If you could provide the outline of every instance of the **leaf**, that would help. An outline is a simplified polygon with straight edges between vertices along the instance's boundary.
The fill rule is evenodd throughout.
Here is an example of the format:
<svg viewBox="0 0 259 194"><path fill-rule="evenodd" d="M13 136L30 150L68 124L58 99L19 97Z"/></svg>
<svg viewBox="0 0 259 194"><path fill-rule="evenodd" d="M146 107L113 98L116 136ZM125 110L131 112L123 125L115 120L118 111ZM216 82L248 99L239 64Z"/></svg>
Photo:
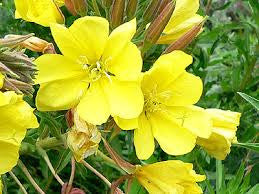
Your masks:
<svg viewBox="0 0 259 194"><path fill-rule="evenodd" d="M249 190L246 194L254 194L258 193L259 189L259 184L257 184Z"/></svg>
<svg viewBox="0 0 259 194"><path fill-rule="evenodd" d="M258 110L259 110L259 100L256 99L244 93L238 92L237 91L238 94L253 106Z"/></svg>
<svg viewBox="0 0 259 194"><path fill-rule="evenodd" d="M233 146L241 147L252 150L256 152L259 152L259 143L237 143L232 145L235 145Z"/></svg>
<svg viewBox="0 0 259 194"><path fill-rule="evenodd" d="M133 179L133 181L130 188L129 194L147 194L147 192L145 190L137 180L138 179ZM125 189L126 187L127 183L126 185L125 183Z"/></svg>

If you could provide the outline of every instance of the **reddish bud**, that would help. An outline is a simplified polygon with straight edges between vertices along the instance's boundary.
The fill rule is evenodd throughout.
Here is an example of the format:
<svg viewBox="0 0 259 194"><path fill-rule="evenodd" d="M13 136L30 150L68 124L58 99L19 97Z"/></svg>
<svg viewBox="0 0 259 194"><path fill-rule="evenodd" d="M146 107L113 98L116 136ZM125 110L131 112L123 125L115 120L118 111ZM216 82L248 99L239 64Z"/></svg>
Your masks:
<svg viewBox="0 0 259 194"><path fill-rule="evenodd" d="M88 7L87 0L65 0L65 5L70 13L75 16L77 15L84 16L86 15Z"/></svg>
<svg viewBox="0 0 259 194"><path fill-rule="evenodd" d="M161 35L168 23L174 11L175 7L175 1L171 1L171 2L167 4L157 18L155 18L148 28L146 34L145 33L144 44L147 42L153 44L155 44Z"/></svg>
<svg viewBox="0 0 259 194"><path fill-rule="evenodd" d="M127 6L126 11L128 20L130 20L134 18L135 16L135 15L137 8L138 4L138 0L129 0Z"/></svg>
<svg viewBox="0 0 259 194"><path fill-rule="evenodd" d="M160 0L152 0L147 8L144 13L143 16L144 23L147 24L152 21L152 20L155 16L155 14L161 2Z"/></svg>
<svg viewBox="0 0 259 194"><path fill-rule="evenodd" d="M204 20L197 25L196 25L187 32L182 36L170 45L164 52L164 54L169 53L175 50L180 50L186 48L195 38L198 35L202 28L205 21L206 20Z"/></svg>
<svg viewBox="0 0 259 194"><path fill-rule="evenodd" d="M111 26L113 29L117 27L123 23L124 12L125 6L125 0L114 0L112 5L111 12Z"/></svg>

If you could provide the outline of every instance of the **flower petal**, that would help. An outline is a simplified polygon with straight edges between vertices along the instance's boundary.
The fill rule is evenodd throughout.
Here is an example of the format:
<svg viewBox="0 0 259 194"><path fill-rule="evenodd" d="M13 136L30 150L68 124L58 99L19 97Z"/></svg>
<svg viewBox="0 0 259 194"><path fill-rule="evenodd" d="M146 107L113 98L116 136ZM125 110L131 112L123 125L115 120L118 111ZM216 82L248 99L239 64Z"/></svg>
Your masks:
<svg viewBox="0 0 259 194"><path fill-rule="evenodd" d="M36 105L38 110L43 111L49 111L66 110L71 108L75 106L79 103L80 98L82 97L88 86L88 83L82 81L83 77L78 77L78 78L59 80L43 84L41 84L40 88L36 97Z"/></svg>
<svg viewBox="0 0 259 194"><path fill-rule="evenodd" d="M175 80L169 84L167 88L166 88L163 93L162 91L159 97L159 101L169 106L183 106L192 105L198 102L202 94L203 88L202 80L199 77L189 73L185 72L184 72Z"/></svg>
<svg viewBox="0 0 259 194"><path fill-rule="evenodd" d="M121 50L120 54L110 60L107 61L107 64L109 72L113 73L119 80L123 80L127 81L133 80L131 81L137 80L142 69L142 59L141 54L137 47L137 46L130 42L126 44L123 50Z"/></svg>
<svg viewBox="0 0 259 194"><path fill-rule="evenodd" d="M111 109L111 112L112 116L118 116L124 119L131 119L135 118L139 116L143 109L144 102L144 98L139 84L138 82L133 82L121 81L114 79L110 80L112 81L106 81L105 88L109 101Z"/></svg>
<svg viewBox="0 0 259 194"><path fill-rule="evenodd" d="M148 92L156 87L157 92L165 92L169 84L171 83L184 72L186 67L190 65L192 62L192 57L189 55L181 51L174 51L170 53L160 56L153 66L145 75L142 82L142 88L144 92Z"/></svg>
<svg viewBox="0 0 259 194"><path fill-rule="evenodd" d="M41 56L35 60L35 64L37 65L38 70L39 70L37 75L36 76L36 83L40 83L39 84L57 80L59 80L71 78L81 74L82 76L83 72L82 66L74 61L72 61L68 58L64 56L56 54L46 54Z"/></svg>
<svg viewBox="0 0 259 194"><path fill-rule="evenodd" d="M199 0L177 0L176 2L176 6L174 12L167 25L164 31L164 33L170 33L171 30L184 22L188 19L196 15L197 10L198 12L199 6Z"/></svg>
<svg viewBox="0 0 259 194"><path fill-rule="evenodd" d="M90 85L89 89L87 91L80 101L80 102L77 107L77 110L80 117L86 121L94 125L100 125L106 122L110 115L110 110L109 103L107 99L101 84L101 80L99 81L94 83Z"/></svg>
<svg viewBox="0 0 259 194"><path fill-rule="evenodd" d="M151 120L153 134L162 149L167 153L171 155L182 155L190 152L195 147L196 137L196 136L186 129L177 125L177 124L173 122L167 118L161 113L156 112L150 114L150 122Z"/></svg>
<svg viewBox="0 0 259 194"><path fill-rule="evenodd" d="M130 119L123 119L119 117L114 117L114 120L119 127L124 130L132 130L137 128L138 126L138 118Z"/></svg>
<svg viewBox="0 0 259 194"><path fill-rule="evenodd" d="M181 126L187 129L199 137L207 138L211 135L212 129L212 122L210 116L206 113L204 109L196 106L183 106L179 107L168 107L167 110L169 114L168 115L172 120L180 126Z"/></svg>
<svg viewBox="0 0 259 194"><path fill-rule="evenodd" d="M133 37L136 31L136 19L134 19L130 21L121 25L115 29L113 31L110 35L102 57L103 61L111 60L112 59L118 56L125 48L131 40Z"/></svg>
<svg viewBox="0 0 259 194"><path fill-rule="evenodd" d="M50 26L52 35L59 49L62 53L62 54L68 58L69 58L78 63L84 64L88 63L88 61L87 54L82 46L78 41L72 34L69 29L62 25L58 24L51 24Z"/></svg>
<svg viewBox="0 0 259 194"><path fill-rule="evenodd" d="M197 25L203 21L204 19L205 18L197 14L192 17L188 19L171 29L166 32L166 34L162 35L159 39L157 43L160 44L169 44L173 42L178 39L190 30L196 25Z"/></svg>
<svg viewBox="0 0 259 194"><path fill-rule="evenodd" d="M12 140L4 140L0 139L0 148L1 146L0 153L0 174L4 174L9 171L15 166L16 166L19 156L18 152L20 146Z"/></svg>
<svg viewBox="0 0 259 194"><path fill-rule="evenodd" d="M153 153L155 148L154 137L152 132L151 125L147 118L146 119L145 113L142 113L139 118L138 121L138 129L137 127L134 131L134 143L136 150L137 157L142 160L145 160L149 158Z"/></svg>
<svg viewBox="0 0 259 194"><path fill-rule="evenodd" d="M105 18L92 16L88 16L77 19L69 29L70 32L77 41L82 47L90 63L94 63L99 60L101 56L103 53L106 43L108 39L109 31L109 24L107 20Z"/></svg>

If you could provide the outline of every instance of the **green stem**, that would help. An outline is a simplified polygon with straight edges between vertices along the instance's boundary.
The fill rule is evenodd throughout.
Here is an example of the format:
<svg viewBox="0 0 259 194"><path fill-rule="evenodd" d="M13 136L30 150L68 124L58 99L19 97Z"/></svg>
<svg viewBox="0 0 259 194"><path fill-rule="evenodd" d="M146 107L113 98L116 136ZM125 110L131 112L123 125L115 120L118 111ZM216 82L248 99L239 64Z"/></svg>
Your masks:
<svg viewBox="0 0 259 194"><path fill-rule="evenodd" d="M9 171L9 173L16 183L17 183L24 194L28 194L26 190L23 186L22 184L12 171Z"/></svg>
<svg viewBox="0 0 259 194"><path fill-rule="evenodd" d="M22 162L21 160L18 160L18 165L23 172L26 176L37 192L41 194L45 194L44 192L38 185L32 177L26 167Z"/></svg>
<svg viewBox="0 0 259 194"><path fill-rule="evenodd" d="M251 63L249 65L246 71L243 79L240 85L240 91L243 91L244 90L246 85L250 79L251 77L251 75L255 66L256 62L256 59L253 59Z"/></svg>

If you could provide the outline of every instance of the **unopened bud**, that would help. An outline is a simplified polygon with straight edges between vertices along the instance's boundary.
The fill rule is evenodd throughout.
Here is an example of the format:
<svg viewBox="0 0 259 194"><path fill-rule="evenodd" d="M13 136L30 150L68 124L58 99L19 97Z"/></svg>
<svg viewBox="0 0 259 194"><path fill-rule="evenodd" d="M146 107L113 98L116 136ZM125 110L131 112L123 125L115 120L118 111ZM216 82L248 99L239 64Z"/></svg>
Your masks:
<svg viewBox="0 0 259 194"><path fill-rule="evenodd" d="M3 47L16 46L20 44L22 42L28 39L29 38L34 36L34 35L32 32L31 34L25 35L8 35L6 36L2 39L0 39L0 48Z"/></svg>
<svg viewBox="0 0 259 194"><path fill-rule="evenodd" d="M129 0L127 6L126 11L128 20L130 20L134 18L135 16L138 4L138 0Z"/></svg>
<svg viewBox="0 0 259 194"><path fill-rule="evenodd" d="M161 2L158 8L156 13L156 17L158 17L159 14L160 16L160 14L170 2L175 1L173 0L161 0Z"/></svg>
<svg viewBox="0 0 259 194"><path fill-rule="evenodd" d="M87 0L65 0L65 5L70 13L75 16L77 15L84 16L87 14L88 7Z"/></svg>
<svg viewBox="0 0 259 194"><path fill-rule="evenodd" d="M124 12L125 6L125 0L114 0L112 5L111 14L111 26L113 29L117 27L123 23Z"/></svg>
<svg viewBox="0 0 259 194"><path fill-rule="evenodd" d="M202 29L203 25L205 21L206 20L204 20L197 25L196 25L187 32L182 36L170 45L164 52L164 54L169 53L175 50L180 50L186 48L195 38L200 32Z"/></svg>
<svg viewBox="0 0 259 194"><path fill-rule="evenodd" d="M159 6L161 2L160 0L152 0L147 8L144 13L143 16L144 23L147 24L152 21Z"/></svg>
<svg viewBox="0 0 259 194"><path fill-rule="evenodd" d="M174 11L175 7L175 1L171 1L170 3L165 6L165 7L159 15L149 26L145 35L144 44L147 42L153 44L155 44L161 35L168 23Z"/></svg>

